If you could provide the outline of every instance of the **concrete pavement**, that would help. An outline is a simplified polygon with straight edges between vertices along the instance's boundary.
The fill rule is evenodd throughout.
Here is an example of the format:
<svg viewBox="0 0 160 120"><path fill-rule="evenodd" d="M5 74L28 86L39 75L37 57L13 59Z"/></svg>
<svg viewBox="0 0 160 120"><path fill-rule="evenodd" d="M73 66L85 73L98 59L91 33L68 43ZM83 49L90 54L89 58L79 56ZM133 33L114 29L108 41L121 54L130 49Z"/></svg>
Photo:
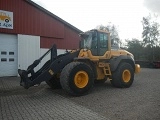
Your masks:
<svg viewBox="0 0 160 120"><path fill-rule="evenodd" d="M79 105L68 99L57 94L52 90L44 83L41 85L37 87L33 87L27 90L26 90L20 86L19 85L20 78L16 77L3 77L5 78L0 78L0 120L107 120L107 118L91 110L86 108L83 106Z"/></svg>

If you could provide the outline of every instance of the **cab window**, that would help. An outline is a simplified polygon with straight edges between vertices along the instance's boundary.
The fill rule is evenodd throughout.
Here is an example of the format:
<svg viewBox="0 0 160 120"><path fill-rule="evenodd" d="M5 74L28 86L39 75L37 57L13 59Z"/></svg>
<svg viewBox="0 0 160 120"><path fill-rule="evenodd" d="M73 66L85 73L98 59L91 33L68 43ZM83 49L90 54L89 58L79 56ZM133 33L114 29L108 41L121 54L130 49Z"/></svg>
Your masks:
<svg viewBox="0 0 160 120"><path fill-rule="evenodd" d="M101 33L100 34L100 47L103 48L107 48L108 39L107 34Z"/></svg>
<svg viewBox="0 0 160 120"><path fill-rule="evenodd" d="M100 33L99 35L100 39L99 37L100 41L99 39L100 47L100 55L104 55L105 53L108 49L108 37L106 33Z"/></svg>

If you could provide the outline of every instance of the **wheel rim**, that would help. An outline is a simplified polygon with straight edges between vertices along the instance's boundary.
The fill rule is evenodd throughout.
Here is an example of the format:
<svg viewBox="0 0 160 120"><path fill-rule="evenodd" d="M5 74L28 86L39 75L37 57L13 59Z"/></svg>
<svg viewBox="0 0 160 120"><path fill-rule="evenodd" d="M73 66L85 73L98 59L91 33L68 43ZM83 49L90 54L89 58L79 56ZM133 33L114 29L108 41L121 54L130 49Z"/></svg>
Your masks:
<svg viewBox="0 0 160 120"><path fill-rule="evenodd" d="M80 71L78 72L77 72L74 78L74 82L77 87L80 88L84 88L88 83L89 78L87 73L84 71Z"/></svg>
<svg viewBox="0 0 160 120"><path fill-rule="evenodd" d="M131 74L129 70L124 70L122 74L123 81L125 82L129 82L131 78Z"/></svg>

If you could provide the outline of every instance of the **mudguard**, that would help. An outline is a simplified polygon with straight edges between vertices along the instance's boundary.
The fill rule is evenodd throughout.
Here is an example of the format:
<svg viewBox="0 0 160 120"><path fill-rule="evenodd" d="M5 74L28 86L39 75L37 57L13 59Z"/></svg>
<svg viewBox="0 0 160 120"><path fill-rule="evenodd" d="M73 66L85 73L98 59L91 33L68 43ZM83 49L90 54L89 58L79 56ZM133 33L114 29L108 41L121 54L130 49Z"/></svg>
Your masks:
<svg viewBox="0 0 160 120"><path fill-rule="evenodd" d="M123 55L120 56L116 57L118 56L114 57L112 57L109 62L110 63L110 67L111 71L115 71L120 63L122 62L126 62L131 64L134 70L135 70L135 61L134 60L131 56L127 55L129 56Z"/></svg>

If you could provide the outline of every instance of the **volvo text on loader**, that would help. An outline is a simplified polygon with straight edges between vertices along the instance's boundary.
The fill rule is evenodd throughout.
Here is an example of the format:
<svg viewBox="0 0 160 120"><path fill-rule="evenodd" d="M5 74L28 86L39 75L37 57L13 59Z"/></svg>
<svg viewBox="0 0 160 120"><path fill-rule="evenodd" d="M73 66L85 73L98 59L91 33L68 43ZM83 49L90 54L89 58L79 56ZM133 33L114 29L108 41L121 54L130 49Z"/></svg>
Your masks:
<svg viewBox="0 0 160 120"><path fill-rule="evenodd" d="M35 84L39 84L44 81L52 88L61 87L68 93L71 95L79 96L84 94L88 92L93 86L95 81L104 81L108 79L114 87L127 88L131 86L133 82L134 78L134 74L140 72L140 66L137 64L135 64L134 57L133 55L125 50L117 49L111 49L111 43L110 36L109 32L94 29L80 34L81 38L80 47L78 50L73 50L57 56L57 49L55 45L50 49L40 58L36 60L29 66L27 70L17 70L21 78L20 85L27 89ZM34 69L49 52L51 56L49 60L35 73Z"/></svg>

